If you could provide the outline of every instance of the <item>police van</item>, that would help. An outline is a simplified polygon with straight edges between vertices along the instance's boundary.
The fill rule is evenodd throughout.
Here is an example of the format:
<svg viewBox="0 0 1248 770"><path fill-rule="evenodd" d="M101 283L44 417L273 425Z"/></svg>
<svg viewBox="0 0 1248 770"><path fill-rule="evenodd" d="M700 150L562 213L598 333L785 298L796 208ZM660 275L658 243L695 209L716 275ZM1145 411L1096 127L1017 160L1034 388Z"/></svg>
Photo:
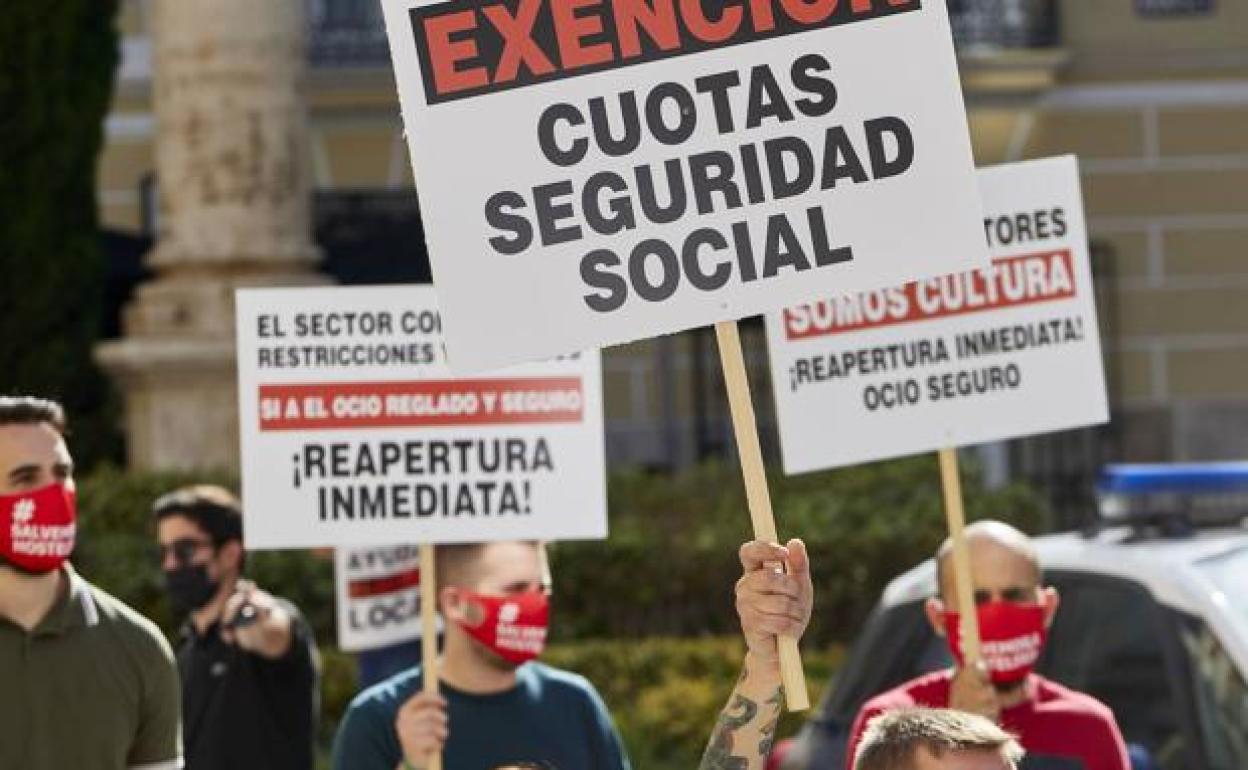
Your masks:
<svg viewBox="0 0 1248 770"><path fill-rule="evenodd" d="M1248 770L1248 526L1248 462L1215 464L1110 466L1104 472L1098 489L1100 520L1090 531L1042 536L1035 540L1048 584L1057 587L1063 599L1037 670L1043 675L1098 698L1113 710L1130 750L1134 770ZM865 700L917 676L952 664L945 642L933 633L922 611L924 600L936 592L935 564L929 560L891 581L854 645L847 662L812 717L794 740L778 746L773 765L788 770L842 770L846 765L846 745L854 718Z"/></svg>

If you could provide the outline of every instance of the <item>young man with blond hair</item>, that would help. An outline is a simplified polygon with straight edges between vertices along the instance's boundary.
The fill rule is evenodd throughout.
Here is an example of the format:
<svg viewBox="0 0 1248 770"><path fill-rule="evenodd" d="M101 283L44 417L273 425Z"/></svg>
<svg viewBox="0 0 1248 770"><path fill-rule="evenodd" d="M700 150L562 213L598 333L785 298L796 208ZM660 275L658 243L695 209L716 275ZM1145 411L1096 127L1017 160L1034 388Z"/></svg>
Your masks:
<svg viewBox="0 0 1248 770"><path fill-rule="evenodd" d="M871 720L863 733L853 765L853 770L1016 770L1025 752L1012 736L984 717L954 710L914 708L885 712Z"/></svg>

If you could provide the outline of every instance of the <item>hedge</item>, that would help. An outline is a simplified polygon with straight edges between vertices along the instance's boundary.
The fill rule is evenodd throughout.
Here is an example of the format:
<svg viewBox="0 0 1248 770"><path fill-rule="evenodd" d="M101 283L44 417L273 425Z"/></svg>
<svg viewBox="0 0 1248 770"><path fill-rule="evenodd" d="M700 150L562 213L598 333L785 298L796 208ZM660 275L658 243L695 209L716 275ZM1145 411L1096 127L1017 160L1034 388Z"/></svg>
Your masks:
<svg viewBox="0 0 1248 770"><path fill-rule="evenodd" d="M646 770L687 770L696 767L712 727L738 677L745 647L738 636L694 639L657 638L638 641L618 640L585 641L554 645L544 659L553 665L582 673L602 694L625 741L634 767ZM845 657L843 645L820 648L808 645L802 656L812 699L816 701ZM785 715L778 733L781 738L795 733L808 714Z"/></svg>
<svg viewBox="0 0 1248 770"><path fill-rule="evenodd" d="M611 535L607 541L557 544L552 553L558 616L555 632L563 639L735 634L732 587L740 571L736 547L751 534L739 471L723 464L708 464L674 476L624 472L612 476L609 487ZM930 555L946 534L935 455L927 456L789 478L775 473L769 480L781 535L802 537L810 548L817 604L808 640L817 644L850 640L889 579ZM972 464L964 471L967 514L970 519L990 517L1012 521L1030 533L1049 529L1049 514L1036 495L1019 485L993 491L985 490Z"/></svg>
<svg viewBox="0 0 1248 770"><path fill-rule="evenodd" d="M542 658L546 663L585 675L602 694L625 743L633 767L642 770L689 770L697 765L711 729L738 676L745 649L739 637L706 637L697 639L593 640L553 644ZM326 755L339 717L355 693L355 662L352 656L332 649L323 650L322 694L324 714L321 747ZM845 657L843 645L804 650L803 661L812 698L816 702ZM777 734L781 739L795 734L808 714L785 714Z"/></svg>
<svg viewBox="0 0 1248 770"><path fill-rule="evenodd" d="M712 463L677 475L622 473L613 476L609 487L611 536L605 541L560 543L551 549L555 589L555 641L672 636L730 635L737 632L731 592L739 571L737 546L750 535L741 482L734 468ZM889 579L932 553L945 534L935 458L922 457L826 473L771 480L777 518L783 534L803 537L811 550L817 606L807 641L818 645L849 640ZM156 496L180 484L204 480L234 485L228 474L129 474L105 467L81 483L82 541L74 559L86 574L172 631L172 623L154 555L150 504ZM335 638L331 560L303 551L250 553L248 570L257 581L288 597L303 610L322 642ZM1015 522L1028 532L1048 529L1047 513L1035 495L1019 487L985 491L972 467L965 482L969 518L992 516Z"/></svg>
<svg viewBox="0 0 1248 770"><path fill-rule="evenodd" d="M639 768L692 768L713 718L733 683L741 656L732 590L740 571L735 550L750 534L741 481L734 467L711 463L676 475L616 473L609 483L610 537L607 541L560 543L551 550L555 596L550 661L587 675L600 688L612 709ZM945 534L936 459L929 456L826 473L770 480L780 531L804 538L811 550L817 604L803 650L811 685L822 686L887 581L931 553ZM84 575L175 632L154 555L150 504L159 494L194 480L234 484L226 474L131 474L105 467L80 482L81 542L74 560ZM325 745L354 689L354 660L332 648L335 635L331 560L305 551L249 553L248 571L261 585L294 601L308 618L321 645L325 664L323 737ZM1036 496L1019 487L985 491L973 466L964 474L969 518L1002 517L1032 532L1047 530L1048 515Z"/></svg>

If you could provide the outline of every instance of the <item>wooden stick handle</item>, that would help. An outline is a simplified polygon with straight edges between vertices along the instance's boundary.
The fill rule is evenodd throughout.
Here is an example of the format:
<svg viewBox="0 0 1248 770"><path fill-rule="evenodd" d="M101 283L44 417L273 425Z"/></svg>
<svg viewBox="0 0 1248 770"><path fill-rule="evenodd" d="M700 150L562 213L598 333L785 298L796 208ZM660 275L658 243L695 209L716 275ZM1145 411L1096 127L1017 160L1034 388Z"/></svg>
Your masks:
<svg viewBox="0 0 1248 770"><path fill-rule="evenodd" d="M750 513L755 537L768 542L779 542L761 451L737 323L730 321L716 323L716 332ZM778 644L781 674L787 708L791 711L807 710L810 705L797 639L790 637L779 637Z"/></svg>
<svg viewBox="0 0 1248 770"><path fill-rule="evenodd" d="M420 585L421 603L423 692L436 695L439 691L439 675L437 615L437 595L435 549L433 545L423 544L419 546L420 570ZM423 770L442 770L442 754L434 754L429 759Z"/></svg>
<svg viewBox="0 0 1248 770"><path fill-rule="evenodd" d="M965 518L957 453L956 449L944 448L939 451L939 457L946 516L953 549L953 571L961 618L962 647L965 661L968 665L975 665L982 660L981 639L976 608L968 547L964 536Z"/></svg>

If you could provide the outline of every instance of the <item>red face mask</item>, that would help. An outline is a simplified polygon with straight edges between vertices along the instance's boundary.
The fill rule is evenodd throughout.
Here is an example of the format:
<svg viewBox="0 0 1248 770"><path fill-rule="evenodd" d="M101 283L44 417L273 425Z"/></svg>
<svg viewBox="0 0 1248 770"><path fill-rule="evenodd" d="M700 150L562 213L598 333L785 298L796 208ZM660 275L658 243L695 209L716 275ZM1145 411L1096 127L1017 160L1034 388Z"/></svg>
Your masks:
<svg viewBox="0 0 1248 770"><path fill-rule="evenodd" d="M479 605L485 613L483 621L474 626L464 621L459 622L467 633L507 661L518 666L535 659L541 654L545 646L549 621L549 600L543 592L528 591L523 593L506 596L494 596L465 592L466 599Z"/></svg>
<svg viewBox="0 0 1248 770"><path fill-rule="evenodd" d="M0 496L0 559L30 573L42 574L58 569L68 558L74 549L76 533L76 493L62 482L57 482L33 491Z"/></svg>
<svg viewBox="0 0 1248 770"><path fill-rule="evenodd" d="M1016 604L999 600L978 605L978 613L982 655L992 681L998 684L1010 684L1024 679L1032 670L1038 660L1047 636L1044 606L1037 604ZM953 655L959 666L965 665L961 639L961 615L955 612L946 612L944 616L947 638Z"/></svg>

